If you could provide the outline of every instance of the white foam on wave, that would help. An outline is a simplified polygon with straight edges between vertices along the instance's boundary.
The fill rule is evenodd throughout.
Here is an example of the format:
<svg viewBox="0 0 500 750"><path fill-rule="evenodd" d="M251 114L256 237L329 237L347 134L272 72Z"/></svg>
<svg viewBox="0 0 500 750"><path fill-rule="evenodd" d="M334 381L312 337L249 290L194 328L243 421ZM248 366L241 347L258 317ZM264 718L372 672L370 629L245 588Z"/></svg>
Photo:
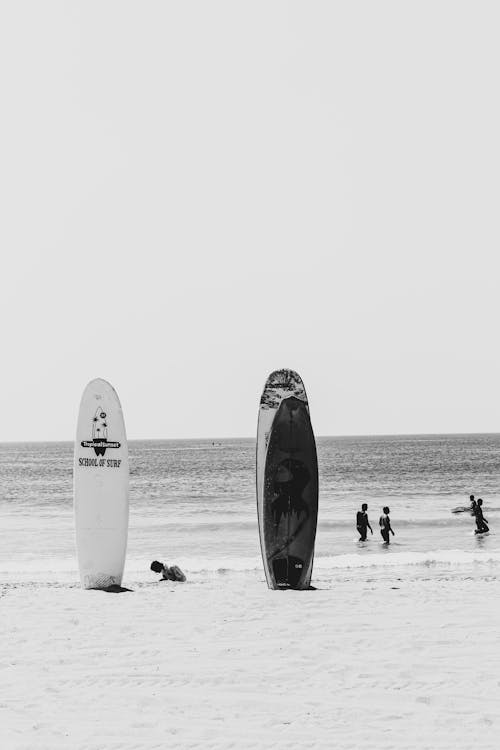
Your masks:
<svg viewBox="0 0 500 750"><path fill-rule="evenodd" d="M378 569L416 567L431 567L500 566L500 549L468 551L458 549L448 550L434 550L423 552L398 552L388 549L385 553L349 554L315 557L314 568L316 572L369 569L374 571ZM18 560L5 560L0 563L0 581L19 580L36 581L47 580L62 581L79 579L77 566L75 557L42 557L32 561L23 558L21 568ZM252 571L263 572L261 557L191 557L163 561L169 564L178 564L187 576L200 574L215 575L225 575ZM147 582L156 579L150 569L150 558L127 558L124 577Z"/></svg>
<svg viewBox="0 0 500 750"><path fill-rule="evenodd" d="M460 566L474 564L500 564L500 549L484 551L467 551L458 549L446 550L434 550L423 552L393 552L388 548L386 554L382 553L361 555L357 554L346 554L335 556L315 557L314 567L322 569L340 569L415 566L428 566L437 565Z"/></svg>
<svg viewBox="0 0 500 750"><path fill-rule="evenodd" d="M452 550L435 550L424 552L393 552L389 549L385 552L362 554L346 554L334 556L316 556L314 562L314 569L324 571L332 570L418 566L422 567L441 566L500 565L500 549L481 551L467 551L456 549ZM169 564L176 563L187 573L224 573L251 571L262 571L262 561L260 557L186 557L170 561ZM126 570L134 573L144 569L146 563L137 559L127 561Z"/></svg>

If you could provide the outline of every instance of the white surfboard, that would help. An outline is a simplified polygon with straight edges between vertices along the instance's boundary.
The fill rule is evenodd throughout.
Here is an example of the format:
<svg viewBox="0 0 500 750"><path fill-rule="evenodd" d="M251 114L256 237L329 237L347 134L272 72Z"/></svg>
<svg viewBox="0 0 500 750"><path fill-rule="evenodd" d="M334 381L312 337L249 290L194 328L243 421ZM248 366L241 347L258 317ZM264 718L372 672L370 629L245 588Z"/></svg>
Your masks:
<svg viewBox="0 0 500 750"><path fill-rule="evenodd" d="M82 588L86 589L97 588L101 589L114 585L121 585L125 561L128 530L129 506L129 469L127 440L120 401L113 387L104 379L95 379L88 384L84 391L80 405L74 454L74 508L77 554Z"/></svg>

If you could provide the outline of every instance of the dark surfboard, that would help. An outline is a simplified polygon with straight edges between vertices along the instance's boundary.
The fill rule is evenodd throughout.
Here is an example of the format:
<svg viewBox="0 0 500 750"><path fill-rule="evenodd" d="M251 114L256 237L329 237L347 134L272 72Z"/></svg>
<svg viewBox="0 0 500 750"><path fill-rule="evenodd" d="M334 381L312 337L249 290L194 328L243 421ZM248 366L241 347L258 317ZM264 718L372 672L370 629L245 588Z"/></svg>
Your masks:
<svg viewBox="0 0 500 750"><path fill-rule="evenodd" d="M263 465L262 499L259 511L259 523L262 553L268 586L275 589L282 588L309 589L311 579L318 510L318 470L316 448L305 391L302 386L303 396L288 395L282 390L280 395L282 399L275 413L267 440L267 448Z"/></svg>

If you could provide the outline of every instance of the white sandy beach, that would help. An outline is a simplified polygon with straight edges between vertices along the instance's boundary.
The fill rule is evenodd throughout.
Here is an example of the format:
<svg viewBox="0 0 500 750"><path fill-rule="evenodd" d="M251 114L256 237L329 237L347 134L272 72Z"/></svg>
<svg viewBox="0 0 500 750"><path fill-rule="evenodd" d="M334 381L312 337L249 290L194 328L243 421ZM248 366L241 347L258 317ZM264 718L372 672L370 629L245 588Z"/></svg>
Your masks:
<svg viewBox="0 0 500 750"><path fill-rule="evenodd" d="M0 49L2 63L1 264L0 513L0 750L500 750L500 347L500 224L498 213L500 157L499 2L265 1L5 0L0 5ZM269 591L263 565L305 577L313 549L312 590ZM186 583L160 582L149 568L154 560L183 569ZM123 591L82 590L78 569L92 583L120 579L124 559ZM365 505L372 532L366 539L357 517ZM395 536L385 545L380 531L389 521Z"/></svg>
<svg viewBox="0 0 500 750"><path fill-rule="evenodd" d="M475 573L473 566L458 573L387 571L383 577L364 572L322 571L315 592L271 592L257 573L196 575L185 584L157 583L145 574L143 581L123 581L134 593L111 594L79 589L74 581L1 583L2 638L0 644L0 738L3 749L150 750L164 748L419 748L495 748L499 747L500 649L500 585L494 571Z"/></svg>

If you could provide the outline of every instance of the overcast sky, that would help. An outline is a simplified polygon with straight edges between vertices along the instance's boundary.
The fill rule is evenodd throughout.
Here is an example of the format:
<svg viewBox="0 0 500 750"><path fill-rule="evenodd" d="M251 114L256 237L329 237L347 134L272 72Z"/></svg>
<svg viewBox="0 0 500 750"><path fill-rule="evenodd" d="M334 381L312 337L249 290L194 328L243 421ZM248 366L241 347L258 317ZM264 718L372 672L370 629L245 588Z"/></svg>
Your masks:
<svg viewBox="0 0 500 750"><path fill-rule="evenodd" d="M497 2L249 2L10 1L0 5L0 201L2 383L0 440L73 439L81 390L94 376L109 379L121 397L129 438L254 436L259 398L268 373L286 366L299 371L307 388L316 434L499 431L500 184L499 9Z"/></svg>

